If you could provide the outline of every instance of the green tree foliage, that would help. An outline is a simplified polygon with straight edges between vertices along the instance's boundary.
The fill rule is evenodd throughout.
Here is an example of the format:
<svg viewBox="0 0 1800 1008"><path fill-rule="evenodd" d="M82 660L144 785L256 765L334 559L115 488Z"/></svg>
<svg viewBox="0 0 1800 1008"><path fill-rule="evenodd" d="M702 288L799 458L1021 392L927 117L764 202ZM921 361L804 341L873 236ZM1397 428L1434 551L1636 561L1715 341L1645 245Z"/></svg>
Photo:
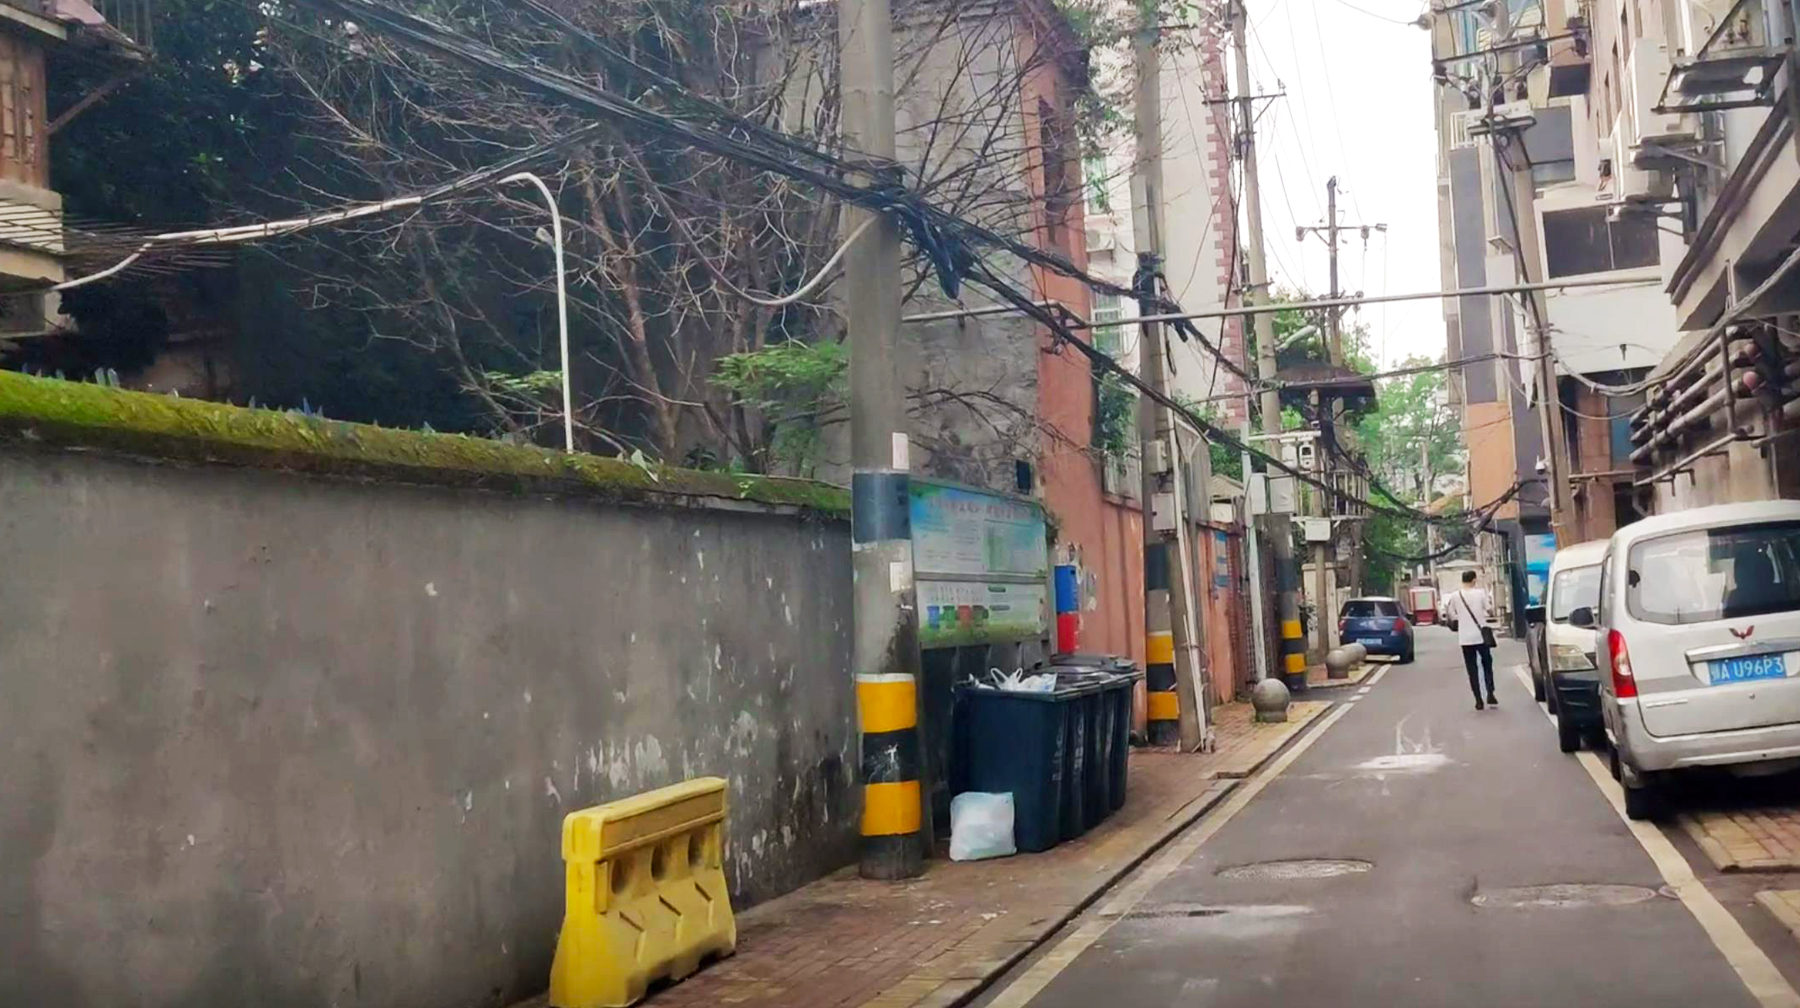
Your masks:
<svg viewBox="0 0 1800 1008"><path fill-rule="evenodd" d="M1137 394L1118 375L1107 373L1095 382L1095 415L1093 449L1109 458L1124 459L1137 445Z"/></svg>
<svg viewBox="0 0 1800 1008"><path fill-rule="evenodd" d="M823 429L843 419L847 396L848 358L847 345L833 341L810 343L791 341L755 351L721 357L711 382L731 393L733 403L753 411L770 429L765 439L770 457L756 460L759 469L773 469L811 476L818 463Z"/></svg>
<svg viewBox="0 0 1800 1008"><path fill-rule="evenodd" d="M1437 487L1463 470L1464 458L1458 420L1448 401L1445 371L1423 369L1418 373L1379 380L1379 397L1373 410L1357 424L1358 443L1377 484L1372 496L1383 503L1424 510L1438 494ZM1403 558L1425 555L1427 541L1424 522L1379 514L1364 522L1368 583L1372 590L1392 585L1413 566ZM1396 369L1431 367L1435 360L1414 356L1402 361ZM1440 537L1431 544L1441 547L1456 540Z"/></svg>
<svg viewBox="0 0 1800 1008"><path fill-rule="evenodd" d="M1441 370L1423 370L1415 374L1377 380L1377 399L1351 407L1346 416L1354 431L1355 451L1374 478L1370 496L1375 502L1400 509L1425 507L1437 494L1435 488L1463 469L1463 451L1457 415L1448 405L1446 374ZM1365 562L1365 584L1371 592L1385 590L1412 567L1404 558L1426 553L1425 524L1415 519L1377 514L1361 522ZM1280 369L1327 361L1324 315L1289 308L1274 312L1273 323ZM1369 375L1379 370L1371 346L1373 337L1366 325L1351 320L1344 328L1345 366ZM1284 430L1311 426L1312 407L1304 394L1283 393ZM1399 363L1394 370L1431 366L1434 359L1414 356ZM1299 290L1276 293L1277 302L1301 302L1313 297ZM1441 549L1447 542L1441 535L1433 544ZM1254 336L1246 325L1248 339L1254 353Z"/></svg>
<svg viewBox="0 0 1800 1008"><path fill-rule="evenodd" d="M71 218L158 231L235 223L296 213L328 201L342 181L324 167L304 128L311 101L279 69L271 44L271 6L232 0L160 0L151 6L156 53L124 85L59 131L50 145L53 181ZM452 431L490 431L486 412L444 368L390 331L381 331L347 299L321 281L319 248L286 241L246 247L162 273L134 273L68 293L61 304L77 325L77 335L22 342L9 364L76 375L108 367L130 372L156 358L172 335L202 338L212 385L203 393L240 402L316 407L332 417ZM106 83L118 68L100 62L60 62L50 77L52 114ZM77 270L111 264L76 263Z"/></svg>
<svg viewBox="0 0 1800 1008"><path fill-rule="evenodd" d="M1372 470L1391 491L1414 504L1428 504L1436 494L1427 483L1427 470L1433 483L1462 469L1462 450L1458 418L1449 405L1444 370L1424 370L1419 373L1380 380L1377 407L1357 425L1358 440ZM1413 355L1400 362L1394 370L1431 367L1439 361Z"/></svg>

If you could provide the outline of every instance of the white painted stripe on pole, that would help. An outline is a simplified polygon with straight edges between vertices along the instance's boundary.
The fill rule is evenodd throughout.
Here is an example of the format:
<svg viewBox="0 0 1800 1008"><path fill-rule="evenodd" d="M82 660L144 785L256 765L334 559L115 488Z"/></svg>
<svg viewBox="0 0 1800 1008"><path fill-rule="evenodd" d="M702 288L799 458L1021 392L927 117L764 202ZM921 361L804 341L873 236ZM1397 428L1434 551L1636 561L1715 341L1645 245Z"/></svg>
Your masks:
<svg viewBox="0 0 1800 1008"><path fill-rule="evenodd" d="M856 682L873 684L888 683L913 682L917 678L913 675L906 673L884 673L880 674L857 674L854 678Z"/></svg>
<svg viewBox="0 0 1800 1008"><path fill-rule="evenodd" d="M1064 970L1207 842L1285 770L1350 709L1351 703L1337 706L1264 769L1233 792L1217 809L1204 815L1101 906L1088 912L1088 919L1033 964L989 1002L989 1008L1025 1008Z"/></svg>
<svg viewBox="0 0 1800 1008"><path fill-rule="evenodd" d="M1687 860L1655 824L1632 820L1625 814L1622 785L1612 780L1609 769L1595 752L1583 751L1575 755L1613 809L1655 865L1669 887L1691 913L1755 999L1765 1008L1800 1008L1800 995L1742 926L1697 877ZM1533 688L1529 672L1525 666L1514 666L1515 673L1527 690ZM1555 718L1542 704L1537 706L1554 725Z"/></svg>

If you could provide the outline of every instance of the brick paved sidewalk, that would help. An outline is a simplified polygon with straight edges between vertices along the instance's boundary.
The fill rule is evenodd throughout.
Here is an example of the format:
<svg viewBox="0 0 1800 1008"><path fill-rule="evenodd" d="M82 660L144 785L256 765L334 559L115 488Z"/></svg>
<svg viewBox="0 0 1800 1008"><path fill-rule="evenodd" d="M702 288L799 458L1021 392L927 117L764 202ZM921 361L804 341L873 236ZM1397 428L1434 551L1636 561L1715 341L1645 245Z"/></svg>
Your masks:
<svg viewBox="0 0 1800 1008"><path fill-rule="evenodd" d="M1720 871L1767 871L1800 870L1800 806L1770 806L1729 811L1699 811L1683 814L1680 818L1681 824Z"/></svg>
<svg viewBox="0 0 1800 1008"><path fill-rule="evenodd" d="M1756 892L1755 896L1756 900L1794 934L1796 938L1800 938L1800 890L1772 890Z"/></svg>
<svg viewBox="0 0 1800 1008"><path fill-rule="evenodd" d="M1132 752L1127 805L1086 835L1042 853L971 863L934 862L923 878L903 883L868 882L846 870L739 914L739 953L647 998L648 1008L694 1008L727 1005L761 1008L949 1008L964 1002L1047 937L1114 881L1215 803L1332 705L1325 701L1293 703L1288 724L1255 725L1247 703L1215 708L1216 752L1186 755L1153 749ZM518 1008L543 1005L541 997Z"/></svg>

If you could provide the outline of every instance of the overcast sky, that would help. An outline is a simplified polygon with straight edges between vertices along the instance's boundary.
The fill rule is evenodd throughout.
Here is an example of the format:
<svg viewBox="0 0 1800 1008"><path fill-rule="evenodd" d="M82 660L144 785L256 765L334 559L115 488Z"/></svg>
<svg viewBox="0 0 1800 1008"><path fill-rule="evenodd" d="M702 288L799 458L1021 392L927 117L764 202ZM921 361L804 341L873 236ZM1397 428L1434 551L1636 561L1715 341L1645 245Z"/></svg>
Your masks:
<svg viewBox="0 0 1800 1008"><path fill-rule="evenodd" d="M1327 250L1322 237L1296 241L1294 226L1324 224L1327 179L1335 174L1340 181L1339 210L1342 225L1387 223L1387 235L1373 234L1365 250L1360 234L1347 235L1340 252L1340 283L1347 290L1378 294L1435 290L1440 287L1435 179L1436 142L1433 121L1429 33L1407 23L1423 12L1422 0L1249 0L1252 79L1258 95L1286 91L1285 97L1258 103L1263 207L1272 278L1278 286L1303 288L1320 297L1328 288ZM1438 358L1446 348L1440 303L1432 300L1362 308L1360 318L1370 326L1384 364L1415 354Z"/></svg>

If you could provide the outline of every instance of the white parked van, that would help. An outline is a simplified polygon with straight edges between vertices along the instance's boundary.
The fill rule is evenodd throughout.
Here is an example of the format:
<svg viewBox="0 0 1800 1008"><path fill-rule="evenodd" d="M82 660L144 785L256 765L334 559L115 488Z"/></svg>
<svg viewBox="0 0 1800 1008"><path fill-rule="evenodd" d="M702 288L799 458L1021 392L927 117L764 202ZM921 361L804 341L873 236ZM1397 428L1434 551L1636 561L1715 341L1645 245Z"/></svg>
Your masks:
<svg viewBox="0 0 1800 1008"><path fill-rule="evenodd" d="M1625 785L1627 812L1634 818L1649 818L1658 808L1658 785L1668 773L1699 767L1726 767L1738 773L1771 773L1800 766L1800 501L1768 501L1707 507L1642 520L1614 533L1601 565L1599 611L1578 610L1570 615L1571 625L1596 625L1605 655L1600 687L1602 717L1613 746L1614 769Z"/></svg>
<svg viewBox="0 0 1800 1008"><path fill-rule="evenodd" d="M1555 554L1549 571L1545 594L1544 648L1541 657L1544 700L1556 718L1560 749L1564 752L1576 752L1584 736L1596 736L1601 730L1599 654L1596 631L1590 626L1576 626L1570 618L1579 609L1593 610L1598 606L1601 565L1610 544L1605 539L1565 547Z"/></svg>

